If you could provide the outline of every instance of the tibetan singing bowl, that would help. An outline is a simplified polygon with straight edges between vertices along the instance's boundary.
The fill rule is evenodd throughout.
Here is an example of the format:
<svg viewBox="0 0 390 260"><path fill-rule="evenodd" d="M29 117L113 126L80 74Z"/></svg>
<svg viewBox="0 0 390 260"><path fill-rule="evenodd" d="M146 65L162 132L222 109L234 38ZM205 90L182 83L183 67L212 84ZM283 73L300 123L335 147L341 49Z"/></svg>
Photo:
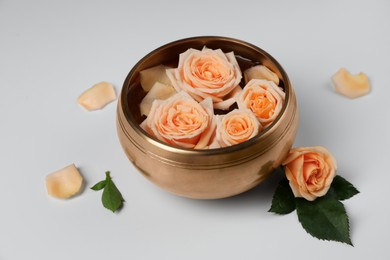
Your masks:
<svg viewBox="0 0 390 260"><path fill-rule="evenodd" d="M201 199L213 199L233 196L253 188L264 180L279 166L293 144L298 126L298 114L296 97L288 76L282 67L273 57L263 50L249 43L235 39L223 37L206 36L189 38L172 42L158 48L145 56L133 67L126 78L118 101L117 112L117 129L120 142L126 155L136 168L148 179L163 189L180 196ZM276 73L280 80L279 86L283 88L286 94L282 110L274 122L254 137L240 144L218 149L201 150L178 148L158 140L151 136L138 125L145 119L140 115L139 105L142 99L146 94L141 87L139 72L143 70L160 64L177 66L179 54L190 48L201 49L205 46L212 49L220 49L225 53L233 51L242 70L256 64L263 64Z"/></svg>

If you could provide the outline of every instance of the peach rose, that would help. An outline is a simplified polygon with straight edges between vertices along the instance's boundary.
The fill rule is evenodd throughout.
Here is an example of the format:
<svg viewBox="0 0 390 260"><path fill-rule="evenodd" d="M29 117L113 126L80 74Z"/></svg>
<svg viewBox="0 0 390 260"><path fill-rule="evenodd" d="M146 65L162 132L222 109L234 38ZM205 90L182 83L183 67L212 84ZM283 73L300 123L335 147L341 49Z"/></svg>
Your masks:
<svg viewBox="0 0 390 260"><path fill-rule="evenodd" d="M147 118L141 123L141 127L153 136L160 140L172 145L186 148L201 149L207 148L214 134L216 126L215 117L213 113L212 99L210 97L199 103L186 93L182 91L165 100L154 100L152 106L151 110Z"/></svg>
<svg viewBox="0 0 390 260"><path fill-rule="evenodd" d="M302 197L307 200L312 201L321 196L325 195L329 189L332 182L336 174L337 164L335 159L328 150L320 146L313 147L303 147L291 149L287 157L283 162L285 173L295 197Z"/></svg>
<svg viewBox="0 0 390 260"><path fill-rule="evenodd" d="M237 100L237 104L239 108L246 108L251 110L256 116L261 124L265 127L271 124L276 118L280 112L282 108L285 97L285 94L282 88L278 87L273 81L269 81L260 79L252 79L247 83L242 92L238 95Z"/></svg>
<svg viewBox="0 0 390 260"><path fill-rule="evenodd" d="M199 102L209 97L213 100L214 108L226 110L235 102L234 95L238 93L241 89L239 85L242 77L239 66L233 52L223 53L221 49L213 50L205 47L201 50L189 48L186 52L180 54L178 68L172 69L167 69L167 74L173 85L177 91L183 90L190 94L193 98Z"/></svg>
<svg viewBox="0 0 390 260"><path fill-rule="evenodd" d="M262 127L252 112L246 109L236 109L224 115L216 115L217 123L216 136L214 141L210 147L211 148L225 147L241 143L250 139L258 134Z"/></svg>

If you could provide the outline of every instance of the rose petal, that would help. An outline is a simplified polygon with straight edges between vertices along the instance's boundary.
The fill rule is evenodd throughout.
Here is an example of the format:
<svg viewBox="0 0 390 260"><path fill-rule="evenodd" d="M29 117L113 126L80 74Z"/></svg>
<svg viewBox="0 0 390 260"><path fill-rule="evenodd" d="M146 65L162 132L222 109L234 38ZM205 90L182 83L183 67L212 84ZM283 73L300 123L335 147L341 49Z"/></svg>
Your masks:
<svg viewBox="0 0 390 260"><path fill-rule="evenodd" d="M237 86L228 96L224 101L214 103L214 109L227 110L229 109L231 105L232 105L236 102L237 98L242 90L240 86Z"/></svg>
<svg viewBox="0 0 390 260"><path fill-rule="evenodd" d="M279 85L279 78L276 73L275 73L272 71L267 67L263 65L258 65L251 67L244 71L244 75L245 81L246 83L250 81L252 79L262 79L272 81L277 85Z"/></svg>

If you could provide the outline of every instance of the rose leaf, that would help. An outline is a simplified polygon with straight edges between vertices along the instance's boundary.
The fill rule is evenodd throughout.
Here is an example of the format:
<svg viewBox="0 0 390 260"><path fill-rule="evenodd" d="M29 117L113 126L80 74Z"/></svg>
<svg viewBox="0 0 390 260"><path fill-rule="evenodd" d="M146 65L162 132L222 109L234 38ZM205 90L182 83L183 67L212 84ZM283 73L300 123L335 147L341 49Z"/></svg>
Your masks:
<svg viewBox="0 0 390 260"><path fill-rule="evenodd" d="M119 209L123 206L124 199L123 199L122 195L112 180L109 171L107 171L105 180L103 180L95 184L91 189L97 191L103 189L101 200L104 207L114 212Z"/></svg>
<svg viewBox="0 0 390 260"><path fill-rule="evenodd" d="M278 214L288 214L295 210L296 207L295 200L294 196L291 189L289 185L289 181L285 178L281 180L278 186L275 191L272 201L272 203L271 207L268 211Z"/></svg>
<svg viewBox="0 0 390 260"><path fill-rule="evenodd" d="M343 204L334 197L325 196L318 198L314 201L309 201L299 198L296 199L296 205L298 218L304 229L312 236L324 240L330 240L342 242L353 246L349 234L349 221Z"/></svg>
<svg viewBox="0 0 390 260"><path fill-rule="evenodd" d="M336 199L341 200L345 200L350 198L359 193L359 191L349 182L342 177L338 175L336 175L334 179L328 192L329 197L330 196L334 196Z"/></svg>
<svg viewBox="0 0 390 260"><path fill-rule="evenodd" d="M106 184L106 182L107 181L103 180L97 183L93 186L90 188L93 190L98 191L104 188Z"/></svg>
<svg viewBox="0 0 390 260"><path fill-rule="evenodd" d="M110 172L106 172L106 178L105 182L106 182L103 192L102 197L102 202L104 207L114 212L122 207L124 200L120 192L112 181L111 177L110 176Z"/></svg>

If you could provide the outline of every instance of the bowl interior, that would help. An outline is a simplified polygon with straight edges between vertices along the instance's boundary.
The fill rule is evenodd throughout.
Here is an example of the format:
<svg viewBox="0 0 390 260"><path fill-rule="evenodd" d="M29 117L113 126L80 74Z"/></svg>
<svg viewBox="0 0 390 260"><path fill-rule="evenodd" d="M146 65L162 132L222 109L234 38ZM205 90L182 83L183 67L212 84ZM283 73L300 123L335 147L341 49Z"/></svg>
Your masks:
<svg viewBox="0 0 390 260"><path fill-rule="evenodd" d="M258 47L246 42L239 40L230 38L214 36L206 36L202 37L196 37L179 40L162 46L148 54L137 63L129 73L124 83L121 96L122 107L125 116L129 124L134 128L146 135L148 135L139 125L146 117L141 115L139 105L146 93L140 85L140 71L158 65L165 65L171 67L177 67L178 64L179 54L184 52L190 48L199 49L206 47L212 49L220 49L224 52L234 52L242 73L248 68L258 64L263 64L277 74L280 80L279 86L283 88L286 94L286 98L281 112L276 120L258 135L262 135L276 123L283 113L288 102L290 88L290 84L287 75L279 63L273 57L263 50ZM245 84L243 77L240 84L243 88ZM250 140L235 146L244 145ZM234 104L230 109L234 109L236 105ZM215 111L215 113L222 113L222 111ZM226 149L224 148L219 148L213 150ZM161 142L155 139L156 142ZM164 145L171 146L169 145L164 143Z"/></svg>

